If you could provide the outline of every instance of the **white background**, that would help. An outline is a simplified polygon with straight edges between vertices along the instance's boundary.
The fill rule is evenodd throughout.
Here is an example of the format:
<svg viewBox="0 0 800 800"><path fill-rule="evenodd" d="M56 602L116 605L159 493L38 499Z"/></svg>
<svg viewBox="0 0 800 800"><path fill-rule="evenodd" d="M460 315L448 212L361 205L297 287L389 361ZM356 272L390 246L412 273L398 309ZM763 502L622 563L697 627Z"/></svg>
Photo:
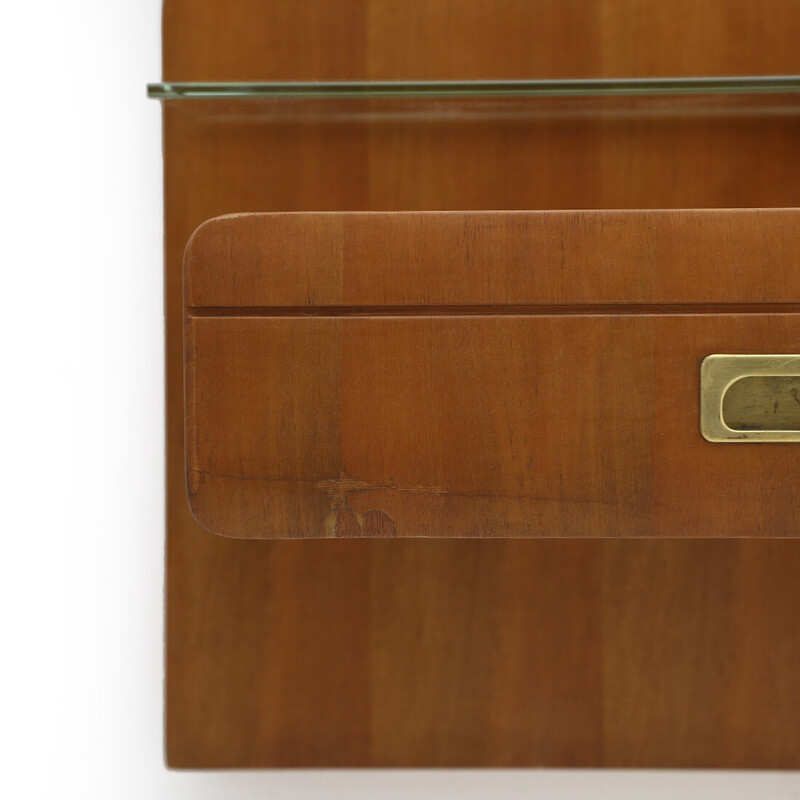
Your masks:
<svg viewBox="0 0 800 800"><path fill-rule="evenodd" d="M4 6L2 21L2 218L2 408L0 610L4 648L0 660L0 796L11 798L301 798L500 797L521 795L554 798L800 798L800 775L790 773L572 772L536 771L352 771L184 773L165 770L162 754L163 431L161 130L159 104L145 98L145 82L160 78L160 0L29 0Z"/></svg>

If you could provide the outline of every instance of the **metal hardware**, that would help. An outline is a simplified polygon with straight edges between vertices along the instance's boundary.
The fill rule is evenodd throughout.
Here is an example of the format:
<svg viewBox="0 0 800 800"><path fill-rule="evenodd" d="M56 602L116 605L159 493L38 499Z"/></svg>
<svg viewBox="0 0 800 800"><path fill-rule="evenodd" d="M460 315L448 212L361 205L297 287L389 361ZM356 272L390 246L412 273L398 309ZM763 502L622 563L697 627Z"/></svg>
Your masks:
<svg viewBox="0 0 800 800"><path fill-rule="evenodd" d="M714 354L704 359L701 366L701 433L710 442L800 442L800 355L730 355Z"/></svg>

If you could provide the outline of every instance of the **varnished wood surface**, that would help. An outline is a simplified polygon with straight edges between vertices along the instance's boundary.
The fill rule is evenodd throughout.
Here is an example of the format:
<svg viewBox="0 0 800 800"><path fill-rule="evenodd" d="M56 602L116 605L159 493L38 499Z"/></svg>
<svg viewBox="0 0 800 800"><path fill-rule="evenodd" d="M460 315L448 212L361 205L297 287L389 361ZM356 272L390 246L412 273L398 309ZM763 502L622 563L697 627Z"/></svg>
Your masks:
<svg viewBox="0 0 800 800"><path fill-rule="evenodd" d="M796 619L800 551L794 541L495 541L486 540L233 542L195 528L184 552L171 551L168 701L169 762L177 767L358 766L562 766L783 768L797 765L800 649Z"/></svg>
<svg viewBox="0 0 800 800"><path fill-rule="evenodd" d="M676 0L668 4L636 0L499 0L489 4L470 0L431 0L427 2L400 2L396 0L201 0L164 0L164 76L169 80L389 80L558 78L778 74L798 72L797 9L794 0L770 0L768 7L758 0Z"/></svg>
<svg viewBox="0 0 800 800"><path fill-rule="evenodd" d="M256 211L767 207L800 206L799 124L792 114L736 115L501 117L348 120L272 119L242 104L184 104L165 107L167 382L167 485L166 752L172 767L363 766L563 766L800 767L800 636L795 615L800 602L800 543L795 540L436 540L236 541L211 535L192 520L185 494L183 425L182 254L193 229L215 215ZM362 3L168 1L165 8L164 79L244 79L537 77L798 72L799 22L794 2L747 2L484 4L370 4L370 36ZM604 46L591 45L602 21Z"/></svg>
<svg viewBox="0 0 800 800"><path fill-rule="evenodd" d="M211 220L193 236L185 255L187 488L194 515L211 532L242 538L595 536L788 536L800 534L800 482L790 479L799 458L797 445L724 447L704 441L699 430L700 363L709 353L800 352L800 306L741 306L733 313L697 302L800 299L800 228L797 211L709 211L705 212L552 212L459 214L247 215ZM553 314L547 303L570 299L576 304ZM655 313L636 301L673 303ZM586 302L615 302L613 309L581 306ZM306 310L326 313L325 317L300 316Z"/></svg>
<svg viewBox="0 0 800 800"><path fill-rule="evenodd" d="M526 305L593 305L800 303L800 210L625 211L553 212L276 214L233 215L208 221L195 232L186 248L184 299L188 309L318 308L339 307L419 311L474 306L491 313Z"/></svg>

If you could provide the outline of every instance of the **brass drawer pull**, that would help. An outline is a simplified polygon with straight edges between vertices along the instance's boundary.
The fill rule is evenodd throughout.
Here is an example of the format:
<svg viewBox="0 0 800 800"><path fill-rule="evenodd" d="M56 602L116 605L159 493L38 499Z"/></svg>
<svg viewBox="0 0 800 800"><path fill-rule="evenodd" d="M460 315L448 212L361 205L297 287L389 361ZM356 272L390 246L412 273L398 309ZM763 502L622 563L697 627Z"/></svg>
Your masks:
<svg viewBox="0 0 800 800"><path fill-rule="evenodd" d="M701 432L706 439L713 442L800 442L800 355L715 355L704 358L701 368Z"/></svg>

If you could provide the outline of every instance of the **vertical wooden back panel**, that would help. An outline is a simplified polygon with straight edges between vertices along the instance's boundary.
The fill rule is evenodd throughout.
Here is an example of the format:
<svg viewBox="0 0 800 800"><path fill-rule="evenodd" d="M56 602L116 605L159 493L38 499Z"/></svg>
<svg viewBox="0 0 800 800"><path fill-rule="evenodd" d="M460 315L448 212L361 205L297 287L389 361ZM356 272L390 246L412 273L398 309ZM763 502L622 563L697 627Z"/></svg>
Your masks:
<svg viewBox="0 0 800 800"><path fill-rule="evenodd" d="M231 541L210 535L193 521L186 501L183 468L181 259L189 235L202 221L219 214L255 211L800 206L798 120L788 114L555 114L529 121L483 114L451 119L274 117L239 102L165 105L167 360L167 761L177 767L358 766L597 766L800 767L800 638L794 612L800 603L800 547L796 541ZM218 0L168 0L165 5L164 79L217 80L582 77L796 72L800 20L793 0L701 3L436 1L429 3ZM680 516L681 497L665 512Z"/></svg>

